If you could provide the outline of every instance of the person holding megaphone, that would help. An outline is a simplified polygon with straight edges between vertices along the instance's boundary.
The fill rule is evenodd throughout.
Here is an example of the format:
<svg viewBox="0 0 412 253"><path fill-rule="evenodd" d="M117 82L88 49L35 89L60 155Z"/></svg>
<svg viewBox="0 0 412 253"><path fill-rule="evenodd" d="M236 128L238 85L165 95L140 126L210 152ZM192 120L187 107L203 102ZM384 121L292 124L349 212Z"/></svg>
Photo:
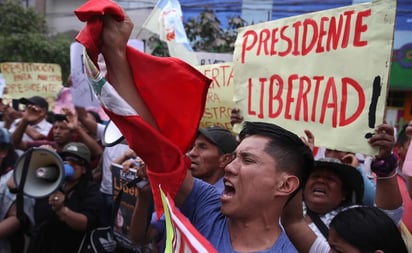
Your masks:
<svg viewBox="0 0 412 253"><path fill-rule="evenodd" d="M43 198L36 199L36 203L34 211L37 218L36 225L29 245L28 252L76 252L85 233L99 226L105 225L103 219L104 215L103 200L99 190L99 185L91 180L91 172L89 165L91 158L90 150L85 144L77 142L70 142L64 146L63 150L59 154L64 163L65 173L71 168L73 172L71 176L65 178L58 190Z"/></svg>

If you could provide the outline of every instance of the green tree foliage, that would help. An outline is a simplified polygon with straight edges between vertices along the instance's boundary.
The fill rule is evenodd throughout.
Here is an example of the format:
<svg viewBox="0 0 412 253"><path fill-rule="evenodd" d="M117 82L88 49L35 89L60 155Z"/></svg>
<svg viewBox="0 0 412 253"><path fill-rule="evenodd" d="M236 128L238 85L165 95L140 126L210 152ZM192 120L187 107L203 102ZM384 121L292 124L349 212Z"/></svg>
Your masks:
<svg viewBox="0 0 412 253"><path fill-rule="evenodd" d="M147 46L152 50L151 53L153 55L157 56L166 57L170 56L169 53L167 43L161 40L160 39L159 35L155 34L154 33L147 41Z"/></svg>
<svg viewBox="0 0 412 253"><path fill-rule="evenodd" d="M186 33L194 51L202 51L216 53L232 53L234 49L234 46L237 35L237 29L247 25L247 22L239 17L232 17L228 19L227 29L222 29L220 21L212 10L206 9L200 13L198 17L189 19L184 25ZM148 46L152 49L152 54L159 56L169 56L167 46L165 42L161 41L157 35L152 35L147 42Z"/></svg>
<svg viewBox="0 0 412 253"><path fill-rule="evenodd" d="M7 1L4 3L0 3L0 15L1 19L0 26L0 62L31 62L54 63L59 64L62 69L63 79L65 81L70 71L70 48L71 40L63 35L49 36L45 17L31 8L26 8L15 1Z"/></svg>
<svg viewBox="0 0 412 253"><path fill-rule="evenodd" d="M225 30L221 28L221 23L212 10L205 9L197 18L190 18L185 25L185 30L189 40L191 41L193 49L196 51L203 51L217 53L233 53L235 41L237 36L237 29L248 24L245 21L239 17L232 17L228 19L227 29Z"/></svg>

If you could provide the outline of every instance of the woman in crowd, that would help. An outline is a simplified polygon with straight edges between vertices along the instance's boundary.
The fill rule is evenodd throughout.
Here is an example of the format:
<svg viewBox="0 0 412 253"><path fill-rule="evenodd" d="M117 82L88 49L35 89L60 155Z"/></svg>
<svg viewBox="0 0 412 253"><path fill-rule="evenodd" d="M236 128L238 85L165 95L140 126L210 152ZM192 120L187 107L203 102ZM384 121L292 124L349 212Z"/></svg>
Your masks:
<svg viewBox="0 0 412 253"><path fill-rule="evenodd" d="M353 167L345 165L338 161L331 161L327 162L318 161L314 168L310 173L307 183L305 184L303 194L297 194L289 203L283 213L282 222L289 237L299 252L314 252L318 253L329 252L333 244L329 245L327 239L331 237L330 228L331 221L338 214L353 204L361 204L362 195L363 189L361 188L362 182L361 176L348 172L357 170ZM375 129L376 133L369 141L370 145L379 147L379 153L375 158L371 165L371 169L376 175L376 193L375 200L376 206L389 215L393 225L398 226L403 213L403 209L402 200L396 179L397 158L391 153L394 142L393 129L389 124L382 124ZM302 197L309 214L305 217L301 210L302 210ZM365 226L362 228L368 231L373 231L374 226ZM400 248L406 251L393 251L396 252L407 252L405 245L402 240L403 246ZM366 234L360 240L368 240ZM332 171L340 171L340 173L331 174ZM332 230L332 240L334 235ZM345 171L346 176L342 175ZM348 226L352 224L347 223Z"/></svg>
<svg viewBox="0 0 412 253"><path fill-rule="evenodd" d="M331 248L331 252L351 252L355 253L359 252L406 253L407 251L405 245L397 227L385 212L376 207L364 206L356 206L344 210L337 214L330 224L329 238L328 239Z"/></svg>

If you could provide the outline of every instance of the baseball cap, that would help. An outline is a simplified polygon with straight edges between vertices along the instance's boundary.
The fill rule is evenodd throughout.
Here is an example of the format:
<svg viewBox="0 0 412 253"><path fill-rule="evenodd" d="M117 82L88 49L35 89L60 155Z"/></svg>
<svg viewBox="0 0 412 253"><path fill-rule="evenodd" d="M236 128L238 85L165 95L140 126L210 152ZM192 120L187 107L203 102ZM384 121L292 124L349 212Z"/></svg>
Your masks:
<svg viewBox="0 0 412 253"><path fill-rule="evenodd" d="M232 153L236 148L238 144L236 139L230 131L224 128L217 126L212 126L205 128L201 128L197 131L201 134L223 151L223 153Z"/></svg>
<svg viewBox="0 0 412 253"><path fill-rule="evenodd" d="M19 102L23 104L30 104L40 106L42 108L48 109L48 102L43 97L39 96L34 96L30 98L20 98Z"/></svg>
<svg viewBox="0 0 412 253"><path fill-rule="evenodd" d="M91 158L91 154L89 149L85 144L77 142L72 142L67 144L66 144L63 149L60 153L60 155L63 159L68 156L74 156L83 160L87 162L88 163L90 163Z"/></svg>
<svg viewBox="0 0 412 253"><path fill-rule="evenodd" d="M346 190L346 199L353 204L362 204L362 200L364 191L364 185L362 177L359 171L355 167L348 165L342 163L339 159L325 157L327 158L322 158L314 162L314 166L310 173L317 169L326 169L330 170L334 172L338 175L342 182L343 186Z"/></svg>

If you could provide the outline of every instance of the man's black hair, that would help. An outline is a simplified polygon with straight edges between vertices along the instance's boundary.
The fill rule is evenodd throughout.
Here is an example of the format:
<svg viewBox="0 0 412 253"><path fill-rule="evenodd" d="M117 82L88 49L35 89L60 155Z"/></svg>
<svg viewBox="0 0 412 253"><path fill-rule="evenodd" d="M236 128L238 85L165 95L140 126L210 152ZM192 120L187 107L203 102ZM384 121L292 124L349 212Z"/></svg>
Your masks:
<svg viewBox="0 0 412 253"><path fill-rule="evenodd" d="M239 135L241 141L248 136L257 135L271 138L270 141L265 149L276 161L278 169L289 172L299 178L300 182L299 189L304 185L308 177L308 173L313 167L314 162L313 155L310 149L302 140L302 139L295 134L277 125L263 122L245 122L244 127Z"/></svg>

